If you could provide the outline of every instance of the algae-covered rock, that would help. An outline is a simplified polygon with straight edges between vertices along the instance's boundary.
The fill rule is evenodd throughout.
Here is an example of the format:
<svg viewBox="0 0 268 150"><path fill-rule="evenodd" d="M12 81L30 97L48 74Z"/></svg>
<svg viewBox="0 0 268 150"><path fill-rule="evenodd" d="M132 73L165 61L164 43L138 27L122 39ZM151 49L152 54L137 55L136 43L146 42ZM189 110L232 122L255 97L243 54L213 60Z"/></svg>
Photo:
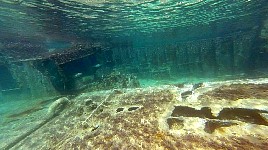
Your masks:
<svg viewBox="0 0 268 150"><path fill-rule="evenodd" d="M139 88L140 86L140 84L136 76L129 74L122 74L119 72L111 72L113 73L103 76L96 81L93 82L88 84L87 87L88 85L87 91L91 91L106 90L112 89L129 88Z"/></svg>
<svg viewBox="0 0 268 150"><path fill-rule="evenodd" d="M59 115L60 112L63 111L66 106L70 102L68 98L67 97L63 97L61 98L60 98L52 103L48 109L48 116L52 116Z"/></svg>

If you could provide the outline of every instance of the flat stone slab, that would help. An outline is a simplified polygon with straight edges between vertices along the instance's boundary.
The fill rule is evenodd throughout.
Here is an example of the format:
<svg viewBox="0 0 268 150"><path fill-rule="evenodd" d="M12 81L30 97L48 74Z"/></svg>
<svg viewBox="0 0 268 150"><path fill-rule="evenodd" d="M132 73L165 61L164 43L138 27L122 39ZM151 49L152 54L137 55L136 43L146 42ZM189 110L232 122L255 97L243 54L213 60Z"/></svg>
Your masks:
<svg viewBox="0 0 268 150"><path fill-rule="evenodd" d="M267 118L268 114L268 79L257 79L255 80L238 80L218 82L179 85L181 86L167 85L153 87L130 89L120 89L87 93L83 93L72 99L68 105L61 113L50 120L45 124L10 148L15 150L22 149L106 149L198 149L266 149L268 144L268 122ZM9 139L5 144L1 143L4 148L13 139Z"/></svg>

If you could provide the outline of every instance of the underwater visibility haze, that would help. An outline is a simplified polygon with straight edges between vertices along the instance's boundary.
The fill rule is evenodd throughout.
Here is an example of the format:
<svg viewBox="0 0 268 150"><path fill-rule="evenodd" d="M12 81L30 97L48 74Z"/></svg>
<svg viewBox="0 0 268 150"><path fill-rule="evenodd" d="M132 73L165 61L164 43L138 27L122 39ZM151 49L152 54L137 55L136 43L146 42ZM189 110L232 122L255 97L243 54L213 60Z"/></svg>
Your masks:
<svg viewBox="0 0 268 150"><path fill-rule="evenodd" d="M265 149L268 145L267 139L268 123L268 0L262 0L0 0L0 142L0 149L189 149Z"/></svg>

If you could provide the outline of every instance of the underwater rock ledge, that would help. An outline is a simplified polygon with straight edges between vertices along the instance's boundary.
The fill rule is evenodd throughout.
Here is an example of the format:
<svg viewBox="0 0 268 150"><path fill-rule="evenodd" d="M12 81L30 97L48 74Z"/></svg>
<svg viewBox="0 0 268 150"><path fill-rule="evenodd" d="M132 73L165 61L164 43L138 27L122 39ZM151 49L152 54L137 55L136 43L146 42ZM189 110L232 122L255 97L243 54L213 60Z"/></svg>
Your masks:
<svg viewBox="0 0 268 150"><path fill-rule="evenodd" d="M257 79L255 80L238 80L219 82L204 83L196 88L191 84L179 87L171 85L166 85L155 87L128 89L121 89L84 93L72 99L68 107L60 114L10 149L266 149L268 144L268 138L267 134L268 128L268 97L267 93L268 85L268 79ZM187 91L193 91L186 97L181 94ZM225 91L234 91L239 94L230 93ZM255 93L255 95L248 94Z"/></svg>

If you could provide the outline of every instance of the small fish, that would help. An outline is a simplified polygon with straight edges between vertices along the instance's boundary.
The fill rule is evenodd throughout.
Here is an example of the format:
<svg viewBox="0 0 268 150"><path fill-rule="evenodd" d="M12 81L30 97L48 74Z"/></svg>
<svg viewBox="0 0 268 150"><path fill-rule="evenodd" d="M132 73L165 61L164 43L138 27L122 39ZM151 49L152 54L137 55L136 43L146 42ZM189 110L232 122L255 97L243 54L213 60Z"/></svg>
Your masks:
<svg viewBox="0 0 268 150"><path fill-rule="evenodd" d="M98 68L102 66L101 64L97 64L94 66L92 67Z"/></svg>
<svg viewBox="0 0 268 150"><path fill-rule="evenodd" d="M83 73L78 73L73 76L76 78L77 78L83 75L81 74Z"/></svg>

